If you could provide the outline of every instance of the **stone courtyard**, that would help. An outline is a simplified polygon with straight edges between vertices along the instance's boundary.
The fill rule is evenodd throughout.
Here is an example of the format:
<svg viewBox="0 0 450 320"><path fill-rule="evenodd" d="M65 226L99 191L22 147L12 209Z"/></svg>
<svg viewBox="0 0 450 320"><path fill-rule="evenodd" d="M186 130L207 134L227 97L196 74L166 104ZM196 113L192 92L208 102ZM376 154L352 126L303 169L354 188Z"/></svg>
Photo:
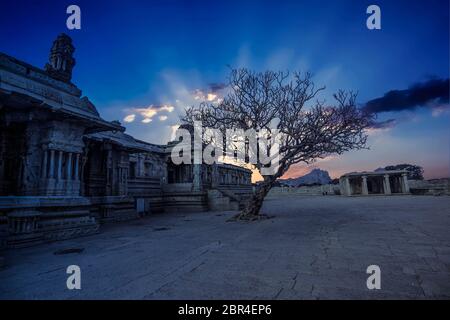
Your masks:
<svg viewBox="0 0 450 320"><path fill-rule="evenodd" d="M101 234L5 252L6 265L0 272L0 299L215 299L411 299L450 298L450 197L416 196L343 197L333 196L279 196L266 199L263 211L274 218L252 223L226 221L234 212L165 213L119 224L106 225ZM81 290L67 290L66 285L66 268L73 264L81 267ZM378 265L381 269L381 290L368 290L366 268L370 265ZM54 253L66 249L85 249L80 252L61 254Z"/></svg>

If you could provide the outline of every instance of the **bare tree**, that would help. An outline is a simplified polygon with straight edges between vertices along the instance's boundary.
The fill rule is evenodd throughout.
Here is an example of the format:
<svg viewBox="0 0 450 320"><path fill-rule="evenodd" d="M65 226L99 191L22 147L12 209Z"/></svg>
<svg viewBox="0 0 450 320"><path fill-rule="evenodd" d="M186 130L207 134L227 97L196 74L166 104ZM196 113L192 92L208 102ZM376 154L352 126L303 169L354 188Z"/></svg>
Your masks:
<svg viewBox="0 0 450 320"><path fill-rule="evenodd" d="M261 217L260 210L264 199L277 179L287 172L291 165L302 162L310 163L317 159L355 149L365 148L367 137L365 131L373 121L372 116L364 112L355 105L356 93L340 91L334 95L336 101L334 106L327 106L324 101L319 101L316 97L324 88L316 88L309 73L292 73L267 71L263 73L258 73L245 69L232 69L229 78L229 92L219 104L203 104L189 108L182 120L188 123L196 119L201 121L205 127L220 129L223 133L227 129L236 129L262 131L266 132L269 142L269 150L276 134L281 134L278 154L269 156L273 159L278 155L279 165L274 173L263 175L263 181L258 184L255 192L243 211L236 218L253 220ZM254 165L259 171L268 165L259 160Z"/></svg>

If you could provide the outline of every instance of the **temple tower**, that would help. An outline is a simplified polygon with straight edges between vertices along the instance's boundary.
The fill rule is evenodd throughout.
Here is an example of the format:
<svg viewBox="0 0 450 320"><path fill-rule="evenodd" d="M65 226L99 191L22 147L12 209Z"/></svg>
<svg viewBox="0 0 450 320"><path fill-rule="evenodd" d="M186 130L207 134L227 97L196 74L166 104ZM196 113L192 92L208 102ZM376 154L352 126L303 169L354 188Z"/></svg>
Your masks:
<svg viewBox="0 0 450 320"><path fill-rule="evenodd" d="M67 34L61 33L56 39L53 43L50 53L49 59L49 63L46 64L45 69L48 74L54 78L66 82L70 82L72 75L72 70L75 64L75 59L73 58L73 54L75 50L74 46L72 44L72 40Z"/></svg>

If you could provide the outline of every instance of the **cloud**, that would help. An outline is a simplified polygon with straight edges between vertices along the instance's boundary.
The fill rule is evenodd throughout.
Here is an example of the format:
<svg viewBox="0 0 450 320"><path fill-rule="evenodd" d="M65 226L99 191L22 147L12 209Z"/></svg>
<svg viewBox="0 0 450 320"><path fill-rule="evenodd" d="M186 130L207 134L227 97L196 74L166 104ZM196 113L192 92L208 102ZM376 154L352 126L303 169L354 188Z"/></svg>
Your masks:
<svg viewBox="0 0 450 320"><path fill-rule="evenodd" d="M450 110L449 105L444 105L446 104L442 105L436 106L432 108L432 116L434 117L438 117L444 114L449 114L450 112Z"/></svg>
<svg viewBox="0 0 450 320"><path fill-rule="evenodd" d="M124 117L124 122L130 123L136 121L136 114L139 114L143 118L141 122L146 124L152 122L152 118L162 112L170 113L174 111L175 108L171 105L166 104L164 105L156 106L152 105L145 107L128 108L124 110L129 113L131 113ZM163 115L159 117L162 122L167 119L167 115ZM160 118L164 118L163 120Z"/></svg>
<svg viewBox="0 0 450 320"><path fill-rule="evenodd" d="M367 111L371 113L391 112L407 110L413 110L420 107L436 108L438 106L442 108L449 108L449 79L432 79L428 81L414 84L410 88L403 90L392 90L388 92L382 97L368 101L363 108Z"/></svg>
<svg viewBox="0 0 450 320"><path fill-rule="evenodd" d="M185 109L191 106L204 102L215 104L220 103L227 90L227 84L217 81L206 81L198 71L194 70L183 72L172 70L162 70L159 75L157 83L149 87L149 91L144 95L132 101L123 101L117 104L116 111L119 107L123 117L123 121L126 126L128 132L139 139L155 143L165 144L172 139L172 126L177 126L180 122L180 117L185 116Z"/></svg>
<svg viewBox="0 0 450 320"><path fill-rule="evenodd" d="M397 123L397 119L387 119L389 120L381 121L374 121L369 128L366 129L366 132L369 136L378 135L391 130L393 128L394 128Z"/></svg>
<svg viewBox="0 0 450 320"><path fill-rule="evenodd" d="M225 89L227 88L227 85L222 83L210 83L207 88L203 89L197 89L193 90L192 94L194 100L204 102L219 103L222 101L224 94Z"/></svg>
<svg viewBox="0 0 450 320"><path fill-rule="evenodd" d="M392 128L396 125L397 121L396 119L387 119L389 120L382 121L376 122L378 121L374 121L370 127L370 129L388 129Z"/></svg>
<svg viewBox="0 0 450 320"><path fill-rule="evenodd" d="M134 114L129 114L131 115L126 115L128 116L124 117L123 121L127 123L129 123L134 122L134 121L136 117L136 115Z"/></svg>

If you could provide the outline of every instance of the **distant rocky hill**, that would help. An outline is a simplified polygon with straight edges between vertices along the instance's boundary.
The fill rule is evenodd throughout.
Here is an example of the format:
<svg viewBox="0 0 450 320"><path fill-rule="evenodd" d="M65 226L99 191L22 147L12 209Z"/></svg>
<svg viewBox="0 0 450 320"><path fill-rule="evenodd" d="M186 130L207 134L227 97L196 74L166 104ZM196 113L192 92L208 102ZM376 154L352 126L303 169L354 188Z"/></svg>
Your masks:
<svg viewBox="0 0 450 320"><path fill-rule="evenodd" d="M282 179L278 180L280 184L288 186L295 187L306 185L322 185L331 183L331 179L328 172L324 170L318 169L313 169L311 172L303 176L296 178L286 179Z"/></svg>

